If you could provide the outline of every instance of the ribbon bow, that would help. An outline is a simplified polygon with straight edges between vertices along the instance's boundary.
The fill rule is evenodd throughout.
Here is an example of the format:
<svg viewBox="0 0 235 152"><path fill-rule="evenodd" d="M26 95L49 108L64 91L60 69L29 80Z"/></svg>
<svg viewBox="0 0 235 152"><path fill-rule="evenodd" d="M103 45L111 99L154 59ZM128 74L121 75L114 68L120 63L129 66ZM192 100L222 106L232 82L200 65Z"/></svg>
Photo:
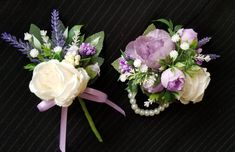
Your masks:
<svg viewBox="0 0 235 152"><path fill-rule="evenodd" d="M112 101L108 100L108 95L98 90L90 88L86 88L84 92L78 96L81 98L92 101L102 103L104 103L115 109L115 110L119 112L123 115L125 116L125 114L124 110L114 103ZM62 107L61 111L61 115L60 132L60 150L63 152L67 151L66 150L66 137L67 123L67 119L68 107ZM56 105L53 99L48 101L41 101L37 106L37 107L41 113L42 112L45 111L51 108Z"/></svg>

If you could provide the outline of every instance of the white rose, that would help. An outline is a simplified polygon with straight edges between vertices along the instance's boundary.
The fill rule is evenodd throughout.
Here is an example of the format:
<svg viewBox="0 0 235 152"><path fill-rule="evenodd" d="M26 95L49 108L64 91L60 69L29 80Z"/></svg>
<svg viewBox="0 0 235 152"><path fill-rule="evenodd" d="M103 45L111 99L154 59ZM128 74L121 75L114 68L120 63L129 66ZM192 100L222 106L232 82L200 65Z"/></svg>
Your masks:
<svg viewBox="0 0 235 152"><path fill-rule="evenodd" d="M33 72L33 76L31 81L29 85L30 91L43 100L49 100L53 99L54 100L56 105L66 107L72 104L74 98L80 94L86 89L88 81L89 81L89 77L87 73L83 68L75 69L74 66L68 63L64 62L60 62L57 60L49 60L49 61L38 64L35 68Z"/></svg>
<svg viewBox="0 0 235 152"><path fill-rule="evenodd" d="M202 69L197 72L199 73L195 73L191 78L190 76L186 74L185 82L183 90L179 93L179 99L183 104L187 104L191 101L194 103L199 102L201 101L204 95L205 90L207 87L210 81L210 73L206 71L208 70L206 68L202 68Z"/></svg>

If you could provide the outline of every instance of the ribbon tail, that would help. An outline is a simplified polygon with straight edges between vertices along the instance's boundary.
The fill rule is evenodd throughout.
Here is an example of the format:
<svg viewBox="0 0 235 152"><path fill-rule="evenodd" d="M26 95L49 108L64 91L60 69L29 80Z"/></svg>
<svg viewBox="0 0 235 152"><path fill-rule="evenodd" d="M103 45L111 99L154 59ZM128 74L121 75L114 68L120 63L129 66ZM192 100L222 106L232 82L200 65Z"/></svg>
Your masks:
<svg viewBox="0 0 235 152"><path fill-rule="evenodd" d="M111 101L110 100L106 100L106 102L105 103L116 110L117 111L121 113L122 115L126 116L125 111L120 107Z"/></svg>
<svg viewBox="0 0 235 152"><path fill-rule="evenodd" d="M61 152L65 152L66 150L66 137L67 123L67 119L68 107L62 107L61 111L61 115L60 130L60 148Z"/></svg>

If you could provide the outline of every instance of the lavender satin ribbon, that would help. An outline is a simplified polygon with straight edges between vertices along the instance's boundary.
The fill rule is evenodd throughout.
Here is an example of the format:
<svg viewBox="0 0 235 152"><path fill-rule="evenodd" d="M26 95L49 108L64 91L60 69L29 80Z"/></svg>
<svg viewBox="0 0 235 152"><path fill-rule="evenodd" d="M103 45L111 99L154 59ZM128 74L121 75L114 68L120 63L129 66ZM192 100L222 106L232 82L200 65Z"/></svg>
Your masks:
<svg viewBox="0 0 235 152"><path fill-rule="evenodd" d="M123 109L122 109L117 105L108 99L108 95L98 90L90 88L86 88L86 89L83 93L79 95L80 98L87 99L87 100L102 103L104 103L108 105L125 116L125 113ZM60 132L60 150L63 152L67 151L66 150L66 137L67 119L68 107L62 107L61 111L61 115ZM51 100L47 101L41 101L37 106L40 112L46 111L56 105L55 104L54 100Z"/></svg>

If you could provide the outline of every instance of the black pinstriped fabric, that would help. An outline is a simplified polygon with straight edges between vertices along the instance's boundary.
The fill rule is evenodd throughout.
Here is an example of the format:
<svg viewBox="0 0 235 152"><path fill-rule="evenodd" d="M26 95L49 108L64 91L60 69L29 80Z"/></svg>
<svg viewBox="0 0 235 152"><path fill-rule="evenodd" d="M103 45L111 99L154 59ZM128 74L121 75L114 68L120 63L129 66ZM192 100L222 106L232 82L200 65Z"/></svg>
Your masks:
<svg viewBox="0 0 235 152"><path fill-rule="evenodd" d="M62 0L35 1L10 0L6 1L0 0L0 32L6 31L23 38L23 33L28 31L29 23L34 23L44 29L50 29L50 13L53 8L59 8L61 18L66 25L84 24L86 33L89 34L104 30L106 34L105 43L102 55L106 59L102 69L101 76L93 86L107 93L109 97L126 111L127 117L125 118L107 106L95 103L87 102L88 107L96 124L104 139L104 143L99 143L93 135L81 109L79 103L74 103L69 109L67 140L67 152L74 152L159 152L235 152L235 101L234 97L235 89L234 67L235 59L235 2L227 0L180 0L176 1L170 0L79 0L68 1ZM140 35L151 21L160 18L170 18L176 23L191 27L200 33L199 37L212 36L212 41L204 48L207 53L211 51L221 55L221 58L207 65L212 76L212 80L206 92L203 102L194 105L190 104L186 106L176 103L172 105L158 116L146 118L135 115L130 107L124 85L118 82L118 75L109 64L120 55L119 49L124 49L126 44ZM0 41L0 117L0 152L53 152L58 151L60 114L60 109L56 107L42 113L38 112L36 106L39 102L38 98L29 92L28 85L32 74L26 71L22 67L29 61L18 52L4 43Z"/></svg>

